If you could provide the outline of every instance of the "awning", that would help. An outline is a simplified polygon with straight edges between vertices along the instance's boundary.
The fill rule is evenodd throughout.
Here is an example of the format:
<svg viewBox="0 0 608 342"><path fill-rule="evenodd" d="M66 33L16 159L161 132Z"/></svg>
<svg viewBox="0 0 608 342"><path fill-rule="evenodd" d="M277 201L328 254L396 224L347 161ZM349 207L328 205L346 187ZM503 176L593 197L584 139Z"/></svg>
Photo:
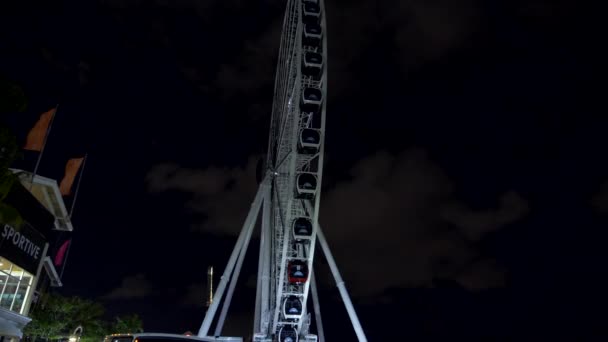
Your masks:
<svg viewBox="0 0 608 342"><path fill-rule="evenodd" d="M0 308L0 336L10 336L20 338L22 338L22 330L31 320L31 318L26 317L5 309Z"/></svg>
<svg viewBox="0 0 608 342"><path fill-rule="evenodd" d="M40 233L49 240L51 232L54 227L55 216L41 203L19 182L14 182L4 201L4 202L10 205L18 211L24 220L28 222Z"/></svg>

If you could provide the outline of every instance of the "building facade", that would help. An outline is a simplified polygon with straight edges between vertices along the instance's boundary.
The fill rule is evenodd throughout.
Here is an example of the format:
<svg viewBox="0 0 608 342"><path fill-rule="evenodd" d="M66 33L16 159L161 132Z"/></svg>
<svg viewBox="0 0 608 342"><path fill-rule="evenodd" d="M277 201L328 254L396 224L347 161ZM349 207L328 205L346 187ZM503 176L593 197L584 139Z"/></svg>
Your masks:
<svg viewBox="0 0 608 342"><path fill-rule="evenodd" d="M39 176L32 177L29 173L13 170L19 177L20 181L13 184L3 202L18 212L20 219L9 222L3 222L0 216L0 342L19 340L23 335L23 329L32 320L28 317L32 301L36 298L37 288L41 279L49 279L51 286L61 286L61 282L51 258L56 242L57 233L63 231L72 231L72 226L56 181L51 179Z"/></svg>

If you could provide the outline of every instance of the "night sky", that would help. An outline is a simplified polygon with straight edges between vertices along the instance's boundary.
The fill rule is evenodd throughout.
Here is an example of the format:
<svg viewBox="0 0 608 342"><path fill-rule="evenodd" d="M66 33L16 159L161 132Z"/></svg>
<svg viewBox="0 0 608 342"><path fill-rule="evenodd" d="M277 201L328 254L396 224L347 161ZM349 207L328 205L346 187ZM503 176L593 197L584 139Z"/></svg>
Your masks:
<svg viewBox="0 0 608 342"><path fill-rule="evenodd" d="M580 342L608 335L605 327L606 231L608 208L607 118L598 75L600 35L598 12L574 1L390 0L327 0L329 75L324 178L320 220L370 340L404 336L402 340L522 341L534 336L542 340L568 336ZM28 111L7 117L21 143L40 113L60 103L40 168L41 175L61 180L67 159L89 153L74 215L73 244L60 293L101 300L109 314L140 313L147 331L176 332L197 331L203 317L206 266L214 265L218 281L256 190L255 168L258 158L266 154L275 69L285 0L92 0L36 1L2 1L0 9L0 73L22 85L29 99ZM257 241L252 242L224 333L248 334L254 305ZM324 260L317 260L326 335L330 340L349 341L355 338ZM36 157L27 153L17 166L32 169Z"/></svg>

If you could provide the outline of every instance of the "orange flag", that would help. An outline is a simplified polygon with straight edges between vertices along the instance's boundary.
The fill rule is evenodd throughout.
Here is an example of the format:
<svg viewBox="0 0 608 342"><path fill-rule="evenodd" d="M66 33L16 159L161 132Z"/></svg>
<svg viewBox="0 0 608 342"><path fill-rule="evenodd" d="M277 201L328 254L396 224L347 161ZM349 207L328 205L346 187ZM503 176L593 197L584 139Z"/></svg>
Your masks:
<svg viewBox="0 0 608 342"><path fill-rule="evenodd" d="M51 121L56 112L56 108L54 108L42 114L39 119L29 133L28 132L26 143L24 147L25 150L38 151L38 152L42 151L44 143L49 127Z"/></svg>
<svg viewBox="0 0 608 342"><path fill-rule="evenodd" d="M79 169L84 159L85 158L73 158L68 161L66 167L65 171L65 175L60 184L60 191L63 196L67 196L71 194L71 189Z"/></svg>

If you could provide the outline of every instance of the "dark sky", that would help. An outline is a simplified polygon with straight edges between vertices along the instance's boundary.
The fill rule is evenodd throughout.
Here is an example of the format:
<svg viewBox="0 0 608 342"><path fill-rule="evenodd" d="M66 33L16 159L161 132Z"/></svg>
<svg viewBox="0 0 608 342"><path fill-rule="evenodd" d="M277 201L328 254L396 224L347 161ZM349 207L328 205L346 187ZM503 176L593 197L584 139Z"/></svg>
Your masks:
<svg viewBox="0 0 608 342"><path fill-rule="evenodd" d="M454 0L416 1L328 0L329 91L326 134L326 160L320 220L371 340L404 335L411 340L430 341L446 336L484 341L524 340L530 336L549 337L572 336L581 341L607 334L599 311L605 307L605 242L608 207L608 164L605 159L607 122L597 74L601 38L597 11L568 0L496 1ZM34 1L4 1L0 10L0 73L21 83L31 101L27 112L7 118L22 141L39 114L56 103L60 105L39 173L60 180L67 158L89 154L74 217L74 240L61 293L103 300L110 315L135 312L143 317L146 330L171 332L196 331L202 319L205 274L208 264L222 272L256 189L254 164L266 151L274 78L284 1L144 0ZM327 334L337 340L353 340L352 333L325 264L318 264ZM254 240L234 302L227 334L247 325L253 306L256 261ZM32 165L32 156L27 155L22 164Z"/></svg>

